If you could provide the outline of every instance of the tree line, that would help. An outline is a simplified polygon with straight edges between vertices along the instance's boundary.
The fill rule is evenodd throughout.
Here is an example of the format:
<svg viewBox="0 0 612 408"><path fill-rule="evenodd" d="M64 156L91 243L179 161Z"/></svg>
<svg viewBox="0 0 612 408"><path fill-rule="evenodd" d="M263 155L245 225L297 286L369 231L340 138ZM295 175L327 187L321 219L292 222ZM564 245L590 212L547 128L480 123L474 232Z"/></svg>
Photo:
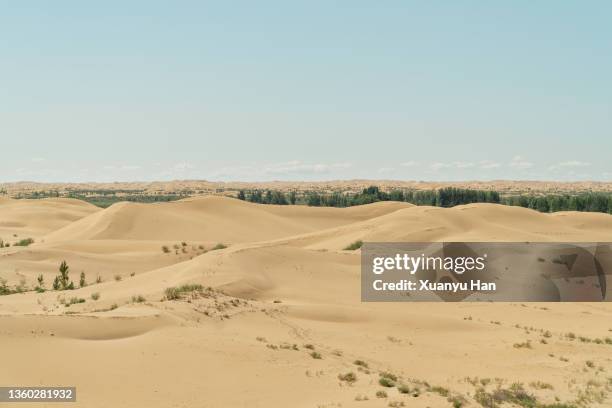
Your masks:
<svg viewBox="0 0 612 408"><path fill-rule="evenodd" d="M355 194L336 192L329 193L315 192L306 192L298 195L295 190L287 193L276 190L239 190L237 198L242 200L262 204L291 205L299 204L320 207L347 207L372 203L380 201L393 201L406 202L418 205L445 207L474 203L491 203L518 206L544 212L569 211L578 211L612 213L612 193L580 193L572 195L522 195L503 197L498 191L457 188L449 187L432 190L393 190L388 192L382 191L378 186L371 186Z"/></svg>

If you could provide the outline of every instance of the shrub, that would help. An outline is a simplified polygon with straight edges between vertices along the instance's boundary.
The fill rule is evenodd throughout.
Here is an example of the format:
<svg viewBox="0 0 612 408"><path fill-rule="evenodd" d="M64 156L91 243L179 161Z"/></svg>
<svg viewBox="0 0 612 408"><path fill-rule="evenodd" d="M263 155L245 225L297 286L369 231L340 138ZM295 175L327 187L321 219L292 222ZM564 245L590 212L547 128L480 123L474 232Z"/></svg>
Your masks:
<svg viewBox="0 0 612 408"><path fill-rule="evenodd" d="M318 352L314 351L310 353L310 356L314 359L322 359L322 355Z"/></svg>
<svg viewBox="0 0 612 408"><path fill-rule="evenodd" d="M349 245L350 246L345 247L344 250L352 250L350 251L356 250L362 247L363 243L361 240L357 240Z"/></svg>
<svg viewBox="0 0 612 408"><path fill-rule="evenodd" d="M117 273L114 277L115 281L117 281L117 282L122 280L122 276L118 274Z"/></svg>
<svg viewBox="0 0 612 408"><path fill-rule="evenodd" d="M203 291L203 286L199 284L186 284L179 287L170 287L165 289L165 295L166 299L171 300L177 300L181 298L183 294L196 291Z"/></svg>
<svg viewBox="0 0 612 408"><path fill-rule="evenodd" d="M227 246L226 245L222 243L219 243L215 245L211 250L218 250L227 248Z"/></svg>
<svg viewBox="0 0 612 408"><path fill-rule="evenodd" d="M349 372L347 373L338 375L338 379L341 381L348 382L346 383L352 384L357 381L357 377L355 373L351 372Z"/></svg>
<svg viewBox="0 0 612 408"><path fill-rule="evenodd" d="M146 298L141 295L136 295L138 296L132 296L132 302L135 303L142 303L146 301Z"/></svg>
<svg viewBox="0 0 612 408"><path fill-rule="evenodd" d="M84 272L81 272L80 277L79 286L82 288L86 286L87 286L85 274Z"/></svg>
<svg viewBox="0 0 612 408"><path fill-rule="evenodd" d="M531 343L528 339L526 342L520 343L516 343L512 346L515 348L526 348L531 349L532 347Z"/></svg>
<svg viewBox="0 0 612 408"><path fill-rule="evenodd" d="M368 364L364 361L360 360L355 360L354 363L355 365L360 366L366 368L368 368Z"/></svg>
<svg viewBox="0 0 612 408"><path fill-rule="evenodd" d="M376 392L376 397L379 398L387 398L387 393L385 391L381 390L380 390Z"/></svg>
<svg viewBox="0 0 612 408"><path fill-rule="evenodd" d="M22 246L26 247L34 243L34 239L30 238L24 238L26 239L21 239L21 240L13 244L13 246Z"/></svg>
<svg viewBox="0 0 612 408"><path fill-rule="evenodd" d="M171 252L169 247L165 245L163 246L162 247L162 251L165 253L169 253Z"/></svg>
<svg viewBox="0 0 612 408"><path fill-rule="evenodd" d="M100 298L100 294L97 292L91 294L91 299L95 301L96 301Z"/></svg>
<svg viewBox="0 0 612 408"><path fill-rule="evenodd" d="M382 377L387 378L395 382L396 381L398 380L397 376L389 372L382 372L379 374L381 378Z"/></svg>
<svg viewBox="0 0 612 408"><path fill-rule="evenodd" d="M398 391L403 394L408 394L410 393L410 389L407 385L403 384L401 384L397 386Z"/></svg>
<svg viewBox="0 0 612 408"><path fill-rule="evenodd" d="M395 386L395 381L387 377L380 377L379 380L379 384L384 387L388 387L391 388Z"/></svg>

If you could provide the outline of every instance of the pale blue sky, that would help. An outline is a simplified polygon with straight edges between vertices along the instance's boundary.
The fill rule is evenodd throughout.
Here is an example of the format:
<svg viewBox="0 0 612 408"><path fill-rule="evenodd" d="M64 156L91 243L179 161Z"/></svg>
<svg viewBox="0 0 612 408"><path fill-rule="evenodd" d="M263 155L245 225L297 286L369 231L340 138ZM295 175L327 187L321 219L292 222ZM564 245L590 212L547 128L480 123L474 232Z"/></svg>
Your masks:
<svg viewBox="0 0 612 408"><path fill-rule="evenodd" d="M435 1L256 1L99 1L0 1L0 182L22 180L49 181L111 181L197 178L215 180L317 180L349 178L438 180L501 179L612 180L612 3L607 1Z"/></svg>

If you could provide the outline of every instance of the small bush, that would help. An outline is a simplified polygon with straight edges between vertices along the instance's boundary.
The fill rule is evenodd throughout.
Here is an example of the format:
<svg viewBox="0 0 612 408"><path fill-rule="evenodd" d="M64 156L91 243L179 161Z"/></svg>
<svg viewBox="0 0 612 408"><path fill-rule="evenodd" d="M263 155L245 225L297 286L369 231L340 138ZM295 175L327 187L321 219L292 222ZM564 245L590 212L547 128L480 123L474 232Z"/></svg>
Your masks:
<svg viewBox="0 0 612 408"><path fill-rule="evenodd" d="M387 378L395 382L398 380L398 377L395 375L389 372L382 372L379 374L381 378L382 377Z"/></svg>
<svg viewBox="0 0 612 408"><path fill-rule="evenodd" d="M34 243L34 239L30 238L24 238L26 239L21 239L21 240L13 244L13 246L22 246L26 247Z"/></svg>
<svg viewBox="0 0 612 408"><path fill-rule="evenodd" d="M401 384L397 386L398 392L402 393L403 394L408 394L410 393L410 389L407 385L403 384Z"/></svg>
<svg viewBox="0 0 612 408"><path fill-rule="evenodd" d="M382 390L380 390L376 392L376 397L379 398L387 398L387 396L388 396L386 392Z"/></svg>
<svg viewBox="0 0 612 408"><path fill-rule="evenodd" d="M395 386L395 381L387 377L380 377L379 379L379 383L381 386L391 388Z"/></svg>
<svg viewBox="0 0 612 408"><path fill-rule="evenodd" d="M351 372L349 372L347 373L338 375L338 379L341 381L348 382L346 383L352 384L357 381L357 377L355 373Z"/></svg>
<svg viewBox="0 0 612 408"><path fill-rule="evenodd" d="M169 247L165 245L163 246L162 247L162 251L165 253L170 253L171 251Z"/></svg>
<svg viewBox="0 0 612 408"><path fill-rule="evenodd" d="M186 284L179 287L170 287L165 289L165 295L168 300L177 300L181 298L183 294L196 291L203 291L203 286L199 284Z"/></svg>
<svg viewBox="0 0 612 408"><path fill-rule="evenodd" d="M310 356L314 359L322 359L322 355L318 352L314 351L310 353Z"/></svg>
<svg viewBox="0 0 612 408"><path fill-rule="evenodd" d="M356 250L362 247L363 243L361 240L357 240L349 245L350 246L345 247L344 250L352 250L350 251Z"/></svg>
<svg viewBox="0 0 612 408"><path fill-rule="evenodd" d="M91 299L95 301L99 300L100 296L101 295L97 292L95 292L91 294Z"/></svg>
<svg viewBox="0 0 612 408"><path fill-rule="evenodd" d="M526 348L531 349L532 347L531 343L528 339L526 342L520 343L516 343L512 346L515 348Z"/></svg>
<svg viewBox="0 0 612 408"><path fill-rule="evenodd" d="M227 248L227 246L226 245L222 243L219 243L215 245L211 250L219 250Z"/></svg>
<svg viewBox="0 0 612 408"><path fill-rule="evenodd" d="M365 368L369 368L368 364L365 361L361 360L355 360L354 363L355 365L360 366Z"/></svg>
<svg viewBox="0 0 612 408"><path fill-rule="evenodd" d="M314 350L315 348L315 346L311 344L304 344L303 347L307 349Z"/></svg>
<svg viewBox="0 0 612 408"><path fill-rule="evenodd" d="M117 273L114 277L115 281L119 282L120 281L122 280L122 276L118 274Z"/></svg>
<svg viewBox="0 0 612 408"><path fill-rule="evenodd" d="M136 295L138 296L132 296L132 302L135 303L142 303L146 301L146 298L141 295Z"/></svg>

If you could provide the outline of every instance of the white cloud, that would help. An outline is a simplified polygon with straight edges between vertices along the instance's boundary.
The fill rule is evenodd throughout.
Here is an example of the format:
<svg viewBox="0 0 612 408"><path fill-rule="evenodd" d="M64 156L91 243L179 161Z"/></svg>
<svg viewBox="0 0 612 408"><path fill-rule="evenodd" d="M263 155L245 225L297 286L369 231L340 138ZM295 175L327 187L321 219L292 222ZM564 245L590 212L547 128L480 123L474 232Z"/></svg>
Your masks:
<svg viewBox="0 0 612 408"><path fill-rule="evenodd" d="M345 169L351 167L351 163L333 163L329 164L325 163L304 163L300 161L290 161L288 162L272 164L263 167L263 173L275 175L292 174L315 174L328 173L334 170Z"/></svg>
<svg viewBox="0 0 612 408"><path fill-rule="evenodd" d="M549 167L549 170L554 170L570 168L576 168L587 167L591 165L591 163L573 160L571 161L567 161L558 163Z"/></svg>
<svg viewBox="0 0 612 408"><path fill-rule="evenodd" d="M527 169L531 168L535 165L534 164L530 162L525 160L522 156L514 156L512 160L509 164L510 167L518 169Z"/></svg>
<svg viewBox="0 0 612 408"><path fill-rule="evenodd" d="M437 171L448 168L461 169L467 169L472 168L476 165L475 164L471 162L456 161L454 162L447 163L441 162L436 162L431 164L430 167L432 170Z"/></svg>
<svg viewBox="0 0 612 408"><path fill-rule="evenodd" d="M468 162L455 162L454 161L453 166L458 169L463 169L470 168L474 167L474 163Z"/></svg>
<svg viewBox="0 0 612 408"><path fill-rule="evenodd" d="M395 169L391 167L382 167L377 170L379 174L380 173L389 173L394 171Z"/></svg>
<svg viewBox="0 0 612 408"><path fill-rule="evenodd" d="M286 176L290 176L305 177L311 175L330 174L336 171L340 171L352 167L351 163L342 162L334 163L307 163L295 160L286 162L262 164L253 164L238 166L228 166L216 169L208 174L209 179L223 179L246 180L267 179Z"/></svg>
<svg viewBox="0 0 612 408"><path fill-rule="evenodd" d="M430 165L430 168L435 171L441 170L442 169L451 167L450 163L436 162Z"/></svg>
<svg viewBox="0 0 612 408"><path fill-rule="evenodd" d="M497 162L495 162L488 160L483 160L478 163L478 167L482 169L490 169L497 168L501 167L501 164Z"/></svg>

